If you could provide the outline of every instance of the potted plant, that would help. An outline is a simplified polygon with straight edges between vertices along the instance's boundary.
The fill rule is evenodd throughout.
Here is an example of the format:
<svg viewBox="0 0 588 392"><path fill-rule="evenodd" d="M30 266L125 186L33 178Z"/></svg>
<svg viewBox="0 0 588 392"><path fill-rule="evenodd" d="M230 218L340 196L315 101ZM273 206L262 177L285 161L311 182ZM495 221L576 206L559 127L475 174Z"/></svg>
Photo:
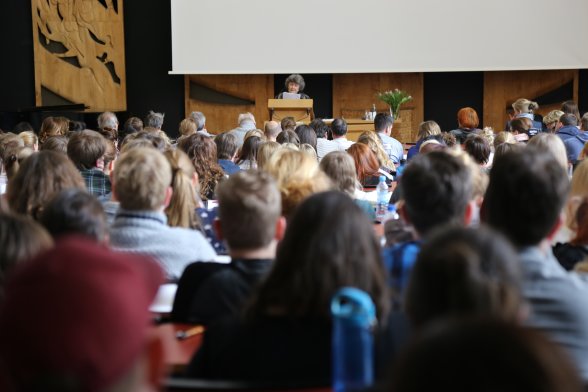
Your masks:
<svg viewBox="0 0 588 392"><path fill-rule="evenodd" d="M394 119L398 119L401 105L408 102L412 100L412 98L409 94L404 91L398 89L378 93L377 96L378 99L388 104L390 108L390 112Z"/></svg>

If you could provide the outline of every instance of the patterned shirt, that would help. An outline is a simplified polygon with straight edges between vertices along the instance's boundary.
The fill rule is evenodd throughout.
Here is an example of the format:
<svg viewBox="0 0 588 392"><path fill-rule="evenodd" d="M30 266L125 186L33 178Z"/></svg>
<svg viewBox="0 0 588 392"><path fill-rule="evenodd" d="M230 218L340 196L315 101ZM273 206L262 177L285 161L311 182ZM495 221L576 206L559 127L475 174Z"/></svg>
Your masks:
<svg viewBox="0 0 588 392"><path fill-rule="evenodd" d="M111 193L111 183L109 177L101 170L97 168L90 169L79 170L85 182L88 192L98 197L107 195Z"/></svg>

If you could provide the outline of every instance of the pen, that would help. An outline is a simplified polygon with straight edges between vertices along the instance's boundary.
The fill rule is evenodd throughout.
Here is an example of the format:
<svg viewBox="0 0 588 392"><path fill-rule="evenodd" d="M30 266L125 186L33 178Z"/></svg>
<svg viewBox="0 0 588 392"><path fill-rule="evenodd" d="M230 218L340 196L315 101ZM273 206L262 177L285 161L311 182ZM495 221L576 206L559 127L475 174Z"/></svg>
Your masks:
<svg viewBox="0 0 588 392"><path fill-rule="evenodd" d="M204 332L204 327L200 325L196 326L183 331L178 331L176 334L176 338L180 340L184 340L193 336L200 334Z"/></svg>

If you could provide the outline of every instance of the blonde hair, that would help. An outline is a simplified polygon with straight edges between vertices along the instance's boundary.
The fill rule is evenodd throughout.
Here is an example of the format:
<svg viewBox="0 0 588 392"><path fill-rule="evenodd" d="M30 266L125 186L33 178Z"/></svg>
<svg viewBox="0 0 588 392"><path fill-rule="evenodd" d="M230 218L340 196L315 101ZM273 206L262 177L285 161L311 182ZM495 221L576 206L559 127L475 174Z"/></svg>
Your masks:
<svg viewBox="0 0 588 392"><path fill-rule="evenodd" d="M179 132L181 136L191 135L192 134L196 133L197 129L197 125L195 121L191 118L186 118L180 122L179 128Z"/></svg>
<svg viewBox="0 0 588 392"><path fill-rule="evenodd" d="M531 101L525 98L520 98L513 103L512 106L515 111L515 112L524 113L533 113L535 109L539 109L539 104L538 106L537 102Z"/></svg>
<svg viewBox="0 0 588 392"><path fill-rule="evenodd" d="M568 169L568 160L565 146L561 138L555 134L549 133L539 133L528 141L528 145L532 145L540 150L551 154L558 162L567 173Z"/></svg>
<svg viewBox="0 0 588 392"><path fill-rule="evenodd" d="M114 171L114 180L116 197L119 201L122 208L129 210L142 210L155 211L162 207L166 196L166 189L170 186L172 178L171 167L163 154L152 148L137 147L122 154L118 161Z"/></svg>
<svg viewBox="0 0 588 392"><path fill-rule="evenodd" d="M450 154L458 158L471 173L472 189L472 199L475 200L484 196L489 183L489 176L480 165L478 165L470 155L461 149L449 149L445 150Z"/></svg>
<svg viewBox="0 0 588 392"><path fill-rule="evenodd" d="M419 139L423 139L426 137L430 136L439 135L441 134L441 130L439 125L434 121L428 120L430 121L425 121L419 124L417 138Z"/></svg>
<svg viewBox="0 0 588 392"><path fill-rule="evenodd" d="M259 129L251 129L245 133L244 140L243 138L244 141L253 136L257 136L261 138L261 140L265 141L266 139L266 137L263 131Z"/></svg>
<svg viewBox="0 0 588 392"><path fill-rule="evenodd" d="M320 169L331 179L335 188L347 194L353 198L356 190L359 189L360 185L357 179L355 164L353 158L347 153L343 151L332 151L325 156L321 161L319 165Z"/></svg>
<svg viewBox="0 0 588 392"><path fill-rule="evenodd" d="M274 141L269 141L262 143L259 147L257 154L257 165L258 169L263 170L269 161L271 157L276 151L280 149L281 145Z"/></svg>
<svg viewBox="0 0 588 392"><path fill-rule="evenodd" d="M513 133L506 131L500 131L494 138L494 144L493 142L494 148L495 148L504 143L513 144L517 143Z"/></svg>
<svg viewBox="0 0 588 392"><path fill-rule="evenodd" d="M366 131L361 134L356 142L367 145L370 149L376 156L380 165L389 168L394 169L395 167L393 163L384 149L381 141L379 136L375 132L371 131Z"/></svg>
<svg viewBox="0 0 588 392"><path fill-rule="evenodd" d="M196 209L199 204L198 192L195 185L192 181L195 173L195 169L187 155L180 149L164 151L164 155L171 167L172 178L171 183L173 193L169 205L165 208L165 213L168 219L168 225L172 227L180 227L196 229L200 229L200 225L196 215Z"/></svg>
<svg viewBox="0 0 588 392"><path fill-rule="evenodd" d="M310 155L304 152L287 149L281 149L273 154L265 169L269 173L275 178L282 197L282 214L288 218L297 206L305 199L312 194L331 189L331 183L325 173L320 170L317 160L312 158Z"/></svg>
<svg viewBox="0 0 588 392"><path fill-rule="evenodd" d="M300 145L299 150L302 152L309 154L314 159L318 161L318 158L316 150L309 144L305 143L304 143Z"/></svg>
<svg viewBox="0 0 588 392"><path fill-rule="evenodd" d="M556 122L558 122L560 118L564 113L563 111L559 110L551 110L543 119L543 123L546 125Z"/></svg>
<svg viewBox="0 0 588 392"><path fill-rule="evenodd" d="M34 149L36 144L38 148L38 142L39 140L35 133L31 131L25 131L18 134L18 136L23 140L24 144L24 146L33 149Z"/></svg>
<svg viewBox="0 0 588 392"><path fill-rule="evenodd" d="M588 196L588 160L583 160L578 165L574 171L572 177L570 191L565 211L566 217L566 224L570 229L575 230L577 229L576 213L582 199Z"/></svg>

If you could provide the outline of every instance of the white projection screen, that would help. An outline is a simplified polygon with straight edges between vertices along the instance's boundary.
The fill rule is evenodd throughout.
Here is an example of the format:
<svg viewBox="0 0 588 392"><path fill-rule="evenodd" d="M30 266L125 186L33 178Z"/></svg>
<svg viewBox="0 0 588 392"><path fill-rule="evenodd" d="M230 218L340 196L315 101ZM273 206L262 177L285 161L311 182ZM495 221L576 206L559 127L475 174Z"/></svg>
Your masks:
<svg viewBox="0 0 588 392"><path fill-rule="evenodd" d="M348 73L509 70L571 69L588 68L588 0L447 0L289 0L171 0L173 64L171 74L256 74L299 73Z"/></svg>

